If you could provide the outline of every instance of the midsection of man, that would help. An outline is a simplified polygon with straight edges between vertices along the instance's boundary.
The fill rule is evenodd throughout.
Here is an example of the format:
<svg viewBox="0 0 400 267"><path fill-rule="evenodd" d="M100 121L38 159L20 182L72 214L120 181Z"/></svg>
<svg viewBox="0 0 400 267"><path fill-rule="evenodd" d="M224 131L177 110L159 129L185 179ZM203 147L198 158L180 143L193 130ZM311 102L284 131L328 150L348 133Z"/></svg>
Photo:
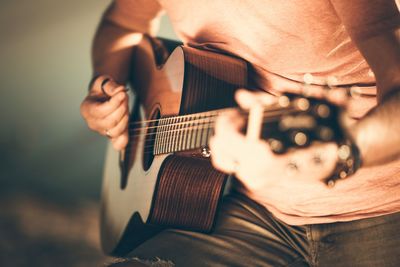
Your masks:
<svg viewBox="0 0 400 267"><path fill-rule="evenodd" d="M186 44L200 48L220 51L241 57L251 63L250 82L253 86L273 93L300 88L304 74L311 73L314 78L313 84L324 85L329 77L335 77L336 85L343 86L354 84L360 85L361 95L358 99L352 99L348 107L350 117L359 119L376 105L375 78L367 63L353 43L331 4L328 0L319 1L315 0L294 1L258 0L247 1L229 0L212 1L146 0L117 0L107 13L107 18L117 24L143 32L151 32L150 26L155 24L162 10L167 12L178 35ZM400 160L389 164L361 169L350 178L339 182L334 188L328 188L320 181L300 181L295 179L289 184L285 182L279 183L269 189L260 196L242 189L249 196L265 206L277 217L290 224L304 224L346 221L392 213L400 211ZM380 20L374 23L373 31L382 31L399 24L399 16L391 14L379 14Z"/></svg>

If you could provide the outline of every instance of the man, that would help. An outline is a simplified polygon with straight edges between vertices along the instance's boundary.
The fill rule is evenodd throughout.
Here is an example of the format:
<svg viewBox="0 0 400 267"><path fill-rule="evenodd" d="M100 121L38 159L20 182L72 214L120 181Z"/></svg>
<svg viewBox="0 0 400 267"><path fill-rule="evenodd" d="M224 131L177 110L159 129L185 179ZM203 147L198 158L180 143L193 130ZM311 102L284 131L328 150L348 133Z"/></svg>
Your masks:
<svg viewBox="0 0 400 267"><path fill-rule="evenodd" d="M250 84L274 94L287 90L299 90L305 75L314 86L324 85L328 79L338 87L349 88L359 93L348 103L348 116L352 122L348 129L354 171L362 164L355 174L329 187L323 182L333 171L337 163L338 147L332 144L317 145L276 156L263 140L249 141L238 131L243 124L237 113L228 113L217 120L215 135L211 141L212 161L217 169L236 175L243 185L235 189L235 193L225 198L214 232L210 235L176 230L167 230L135 249L130 256L140 258L127 262L125 266L137 266L155 259L167 260L180 266L400 266L400 159L400 13L394 0L315 0L295 1L249 0L189 1L167 0L115 0L106 12L95 37L93 49L94 73L98 76L92 84L89 94L82 103L81 112L91 129L109 137L116 150L123 149L127 143L127 97L123 86L127 79L130 54L144 33L155 34L162 10L167 12L178 35L186 44L205 49L221 51L241 57L251 63ZM248 108L259 102L270 102L270 96L241 90L235 96L242 108ZM108 101L103 102L102 83L107 94L113 97ZM106 77L113 78L104 85Z"/></svg>

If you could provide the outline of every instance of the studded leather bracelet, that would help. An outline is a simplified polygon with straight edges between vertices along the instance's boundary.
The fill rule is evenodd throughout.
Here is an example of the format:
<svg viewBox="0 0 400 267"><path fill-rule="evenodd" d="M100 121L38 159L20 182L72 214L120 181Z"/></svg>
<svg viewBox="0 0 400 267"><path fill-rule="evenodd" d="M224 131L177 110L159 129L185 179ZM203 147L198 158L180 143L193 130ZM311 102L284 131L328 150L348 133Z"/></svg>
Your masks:
<svg viewBox="0 0 400 267"><path fill-rule="evenodd" d="M337 180L344 179L354 174L361 167L362 163L360 151L356 144L349 138L347 138L342 142L338 144L338 153L337 151L338 160L335 168L330 177L326 179L326 183L329 187L333 187Z"/></svg>

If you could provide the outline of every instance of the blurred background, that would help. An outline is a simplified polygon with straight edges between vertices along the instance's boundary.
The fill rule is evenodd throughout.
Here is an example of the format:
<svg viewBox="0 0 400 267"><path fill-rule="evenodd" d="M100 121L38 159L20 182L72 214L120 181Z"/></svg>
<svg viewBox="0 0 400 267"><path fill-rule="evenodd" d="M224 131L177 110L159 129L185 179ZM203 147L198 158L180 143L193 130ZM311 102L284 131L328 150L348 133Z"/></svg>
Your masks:
<svg viewBox="0 0 400 267"><path fill-rule="evenodd" d="M86 93L87 85L91 75L90 58L91 41L100 18L110 0L63 1L59 0L1 0L0 8L0 148L0 266L102 266L111 260L102 254L99 246L98 223L98 208L104 155L107 143L105 139L90 132L79 115L79 106ZM162 25L159 36L170 37L174 36L167 18L163 18Z"/></svg>

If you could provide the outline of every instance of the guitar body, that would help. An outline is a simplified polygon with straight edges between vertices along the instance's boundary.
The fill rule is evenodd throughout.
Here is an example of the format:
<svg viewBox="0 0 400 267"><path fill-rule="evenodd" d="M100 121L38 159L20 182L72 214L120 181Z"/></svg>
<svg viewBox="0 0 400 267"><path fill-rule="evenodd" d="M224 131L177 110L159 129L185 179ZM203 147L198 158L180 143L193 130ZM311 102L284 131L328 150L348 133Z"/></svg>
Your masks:
<svg viewBox="0 0 400 267"><path fill-rule="evenodd" d="M101 241L104 252L113 255L122 256L167 227L207 232L211 231L225 186L227 175L215 170L208 159L202 156L201 148L170 153L154 153L156 129L159 119L235 106L233 96L236 89L247 85L247 65L243 60L215 53L178 45L173 50L170 42L166 48L157 40L145 38L134 52L132 83L136 93L129 126L130 140L125 152L121 154L115 151L109 146L106 159L103 182L101 212Z"/></svg>

